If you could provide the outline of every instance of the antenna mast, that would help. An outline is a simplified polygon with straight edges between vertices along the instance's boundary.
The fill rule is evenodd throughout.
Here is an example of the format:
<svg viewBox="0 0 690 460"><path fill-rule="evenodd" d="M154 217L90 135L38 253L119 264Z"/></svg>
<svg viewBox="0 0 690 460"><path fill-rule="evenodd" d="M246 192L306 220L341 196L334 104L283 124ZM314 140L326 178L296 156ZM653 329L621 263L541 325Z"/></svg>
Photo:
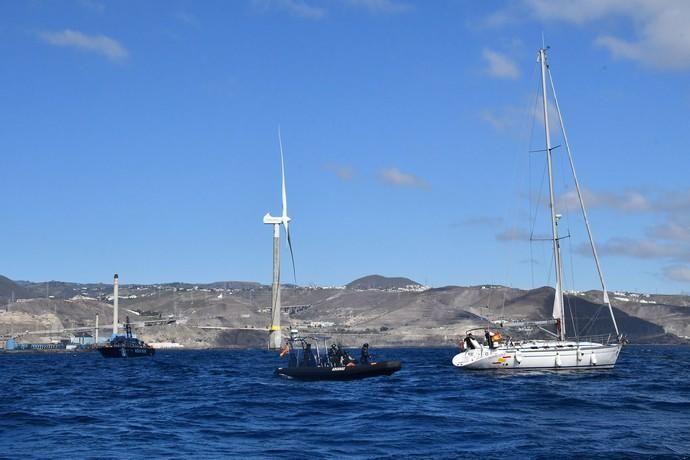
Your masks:
<svg viewBox="0 0 690 460"><path fill-rule="evenodd" d="M558 234L558 222L560 215L556 213L555 204L555 198L552 168L552 151L548 113L547 87L546 80L546 48L539 49L539 59L541 66L543 109L545 133L547 162L549 181L549 203L551 215L551 222L553 245L556 279L555 293L553 309L553 316L557 323L557 332L560 340L565 340L565 332L563 298L561 269L560 246Z"/></svg>

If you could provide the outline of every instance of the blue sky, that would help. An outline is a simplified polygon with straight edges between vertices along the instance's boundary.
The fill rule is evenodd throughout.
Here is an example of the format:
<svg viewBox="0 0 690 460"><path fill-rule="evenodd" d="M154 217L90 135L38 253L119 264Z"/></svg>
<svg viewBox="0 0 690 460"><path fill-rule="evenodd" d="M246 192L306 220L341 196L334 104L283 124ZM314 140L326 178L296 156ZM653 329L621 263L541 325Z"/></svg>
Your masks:
<svg viewBox="0 0 690 460"><path fill-rule="evenodd" d="M280 168L276 127L281 126L285 145L288 198L299 284L338 285L370 273L409 277L431 286L497 283L525 288L548 284L553 279L548 245L523 240L531 225L530 198L542 195L543 154L528 152L543 148L541 121L532 122L538 80L536 56L544 32L558 95L610 289L649 292L690 291L690 129L690 31L690 5L683 0L650 2L641 0L467 2L463 1L357 0L154 1L36 0L0 3L0 146L4 195L0 241L4 243L0 273L14 279L106 282L118 271L123 282L246 280L270 282L272 228L261 223L264 213L280 214ZM584 233L571 208L572 188L565 175L565 149L555 152L557 189L571 238L563 242L565 279L569 290L598 287L592 260L583 253ZM289 265L283 265L283 280L291 280Z"/></svg>

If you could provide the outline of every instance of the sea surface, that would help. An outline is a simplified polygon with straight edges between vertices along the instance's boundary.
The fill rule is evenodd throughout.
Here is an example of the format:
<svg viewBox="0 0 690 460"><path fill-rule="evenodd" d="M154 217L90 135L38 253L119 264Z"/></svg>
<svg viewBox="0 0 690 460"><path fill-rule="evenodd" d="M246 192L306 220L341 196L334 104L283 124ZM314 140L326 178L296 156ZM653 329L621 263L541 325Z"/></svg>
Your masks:
<svg viewBox="0 0 690 460"><path fill-rule="evenodd" d="M615 370L495 373L457 369L450 364L455 349L373 349L376 359L401 359L404 368L393 376L350 382L300 382L273 376L273 370L281 361L276 354L263 351L159 351L154 358L105 359L95 352L69 353L0 353L0 458L96 458L101 459L148 458L385 458L392 459L419 458L682 458L690 455L690 346L629 346L623 349Z"/></svg>

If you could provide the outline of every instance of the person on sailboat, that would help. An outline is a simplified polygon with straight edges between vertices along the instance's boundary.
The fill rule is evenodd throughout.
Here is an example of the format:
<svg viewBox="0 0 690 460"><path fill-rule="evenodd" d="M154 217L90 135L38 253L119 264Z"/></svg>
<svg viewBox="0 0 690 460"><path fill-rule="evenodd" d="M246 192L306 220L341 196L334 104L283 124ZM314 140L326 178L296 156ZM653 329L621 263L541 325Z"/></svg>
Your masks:
<svg viewBox="0 0 690 460"><path fill-rule="evenodd" d="M471 332L469 332L465 338L464 341L466 345L466 349L470 350L471 349L476 349L478 344L474 338Z"/></svg>
<svg viewBox="0 0 690 460"><path fill-rule="evenodd" d="M493 349L494 347L493 335L487 328L485 331L485 335L486 341L490 349Z"/></svg>

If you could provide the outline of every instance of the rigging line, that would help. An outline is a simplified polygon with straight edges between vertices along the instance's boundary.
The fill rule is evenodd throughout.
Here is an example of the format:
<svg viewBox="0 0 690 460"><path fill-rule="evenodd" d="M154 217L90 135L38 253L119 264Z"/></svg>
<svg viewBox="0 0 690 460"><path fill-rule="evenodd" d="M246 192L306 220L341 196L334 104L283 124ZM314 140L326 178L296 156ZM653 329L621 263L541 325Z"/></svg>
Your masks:
<svg viewBox="0 0 690 460"><path fill-rule="evenodd" d="M547 174L547 165L545 162L542 174L541 183L540 183L538 196L537 202L534 209L534 215L531 223L530 224L530 237L532 237L534 233L535 228L539 210L542 206L542 202L543 194L541 193L544 188L545 183Z"/></svg>
<svg viewBox="0 0 690 460"><path fill-rule="evenodd" d="M604 306L600 304L595 312L590 318L583 329L582 330L582 335L594 335L589 333L593 327L595 322L597 321L599 317Z"/></svg>
<svg viewBox="0 0 690 460"><path fill-rule="evenodd" d="M530 251L535 240L534 235L537 220L540 209L542 205L542 198L544 197L542 193L546 179L547 175L547 165L545 161L543 169L541 180L539 188L539 192L537 196L537 202L534 208L534 215L531 223L530 224ZM549 275L549 285L551 280ZM552 256L551 262L553 262L553 258ZM531 261L529 262L532 264L534 263ZM533 265L532 268L533 271Z"/></svg>
<svg viewBox="0 0 690 460"><path fill-rule="evenodd" d="M537 81L538 85L534 93L534 97L531 112L531 118L532 122L530 131L529 148L528 153L532 150L531 146L534 139L534 133L538 111L538 105L540 92L539 88L540 88L539 80L534 78L537 72L537 65L535 64L533 75L533 80ZM529 214L531 220L530 225L530 235L532 235L538 212L538 208L541 200L539 199L534 209L534 214L533 216L532 201L532 155L528 155L529 171L528 175L529 179L528 189ZM539 190L543 188L544 177L546 173L546 165L542 175L542 179Z"/></svg>
<svg viewBox="0 0 690 460"><path fill-rule="evenodd" d="M528 152L532 152L531 148L534 137L534 132L536 123L536 119L538 111L539 91L539 83L536 89L534 93L534 97L531 109L531 122L530 133L528 141L528 145L529 147ZM536 63L533 69L532 80L539 82L538 79L534 78L537 73L538 67Z"/></svg>
<svg viewBox="0 0 690 460"><path fill-rule="evenodd" d="M601 284L603 293L603 301L608 307L610 315L617 337L619 337L620 333L618 327L608 295L605 281L599 260L597 251L590 225L583 198L577 177L572 154L568 140L555 89L550 69L547 70L560 125L566 150L568 154L568 158L573 176L580 205L592 252Z"/></svg>
<svg viewBox="0 0 690 460"><path fill-rule="evenodd" d="M549 287L552 283L551 282L551 278L552 274L555 274L555 267L554 269L555 263L555 255L553 251L551 251L551 256L549 264L550 264L551 268L549 271L548 275L547 284Z"/></svg>
<svg viewBox="0 0 690 460"><path fill-rule="evenodd" d="M535 288L534 269L533 245L533 243L530 239L529 246L530 258L529 262L531 274L531 286L533 290Z"/></svg>
<svg viewBox="0 0 690 460"><path fill-rule="evenodd" d="M575 292L575 276L573 258L572 243L572 239L568 237L568 254L570 267L571 277L571 289ZM576 319L577 317L576 310L576 305L577 303L575 302L572 308L571 313L571 317L573 314ZM573 328L577 338L577 326L576 321L577 320L573 319ZM570 229L568 225L568 232L570 235Z"/></svg>
<svg viewBox="0 0 690 460"><path fill-rule="evenodd" d="M506 295L506 291L504 288L503 293L502 306L501 317L501 318L505 318L505 305Z"/></svg>
<svg viewBox="0 0 690 460"><path fill-rule="evenodd" d="M532 188L532 156L528 154L528 179L528 206L530 222L529 221L530 229L530 233L529 250L530 258L529 263L530 267L531 275L532 288L535 289L534 272L534 264L533 247L533 243L531 237L534 231L534 220L532 214L531 192ZM534 114L532 118L533 122L532 127L533 132L534 120ZM530 134L530 138L532 138L533 134Z"/></svg>
<svg viewBox="0 0 690 460"><path fill-rule="evenodd" d="M543 153L547 152L547 149L538 149L534 150L530 150L529 153ZM551 151L554 151L560 147L562 146L559 144L551 147Z"/></svg>
<svg viewBox="0 0 690 460"><path fill-rule="evenodd" d="M536 222L538 218L539 212L542 207L542 201L545 200L545 194L543 194L545 187L546 179L548 175L548 163L545 161L543 166L542 175L537 194L537 200L535 204L533 220L531 223L530 236L532 238L534 234L534 230L536 226ZM536 96L535 103L538 103L540 97L542 97L540 88L541 86L540 84L536 92ZM539 114L538 107L534 107L534 121ZM547 152L547 149L542 149L541 152Z"/></svg>
<svg viewBox="0 0 690 460"><path fill-rule="evenodd" d="M533 100L531 104L528 103L525 108L526 114L531 121L529 138L527 140L528 153L531 149L534 136L539 91L535 90ZM530 236L533 232L531 200L532 178L532 155L528 155L528 169L527 173L528 181L527 193L528 197L527 203L529 219L530 231ZM530 240L529 245L529 261L531 280L531 288L535 288L534 259L532 242ZM538 74L539 67L536 61L533 67L532 77L529 81L538 81L535 77ZM514 222L518 221L517 216Z"/></svg>
<svg viewBox="0 0 690 460"><path fill-rule="evenodd" d="M565 302L568 308L570 315L571 322L575 338L578 338L578 332L576 326L576 315L574 315L575 306L576 302L572 302L570 297L568 296L564 296L565 298Z"/></svg>
<svg viewBox="0 0 690 460"><path fill-rule="evenodd" d="M489 318L490 307L491 303L492 291L494 290L491 288L489 288L489 291L487 303L487 310L485 318L490 325L491 323L491 322Z"/></svg>

